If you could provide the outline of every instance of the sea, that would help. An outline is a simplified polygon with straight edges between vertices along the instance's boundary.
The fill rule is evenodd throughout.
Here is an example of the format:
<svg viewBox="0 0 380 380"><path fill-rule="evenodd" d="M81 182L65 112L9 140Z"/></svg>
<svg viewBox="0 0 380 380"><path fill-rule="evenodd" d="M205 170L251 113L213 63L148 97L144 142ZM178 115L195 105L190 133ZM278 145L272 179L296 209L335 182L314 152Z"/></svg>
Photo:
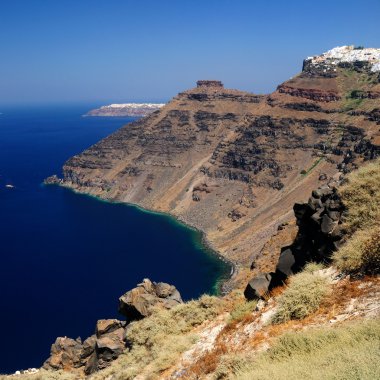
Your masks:
<svg viewBox="0 0 380 380"><path fill-rule="evenodd" d="M169 216L150 213L133 206L102 201L93 197L77 194L60 186L43 185L43 179L53 174L61 175L61 167L67 159L80 152L134 119L130 118L82 117L94 104L0 108L0 326L1 332L0 357L0 373L11 373L17 370L40 367L49 355L51 345L59 335L84 339L93 334L97 319L124 318L117 313L118 297L135 286L145 278L174 284L186 301L206 293L213 294L217 292L218 284L228 277L231 268L204 245L200 232L189 228Z"/></svg>

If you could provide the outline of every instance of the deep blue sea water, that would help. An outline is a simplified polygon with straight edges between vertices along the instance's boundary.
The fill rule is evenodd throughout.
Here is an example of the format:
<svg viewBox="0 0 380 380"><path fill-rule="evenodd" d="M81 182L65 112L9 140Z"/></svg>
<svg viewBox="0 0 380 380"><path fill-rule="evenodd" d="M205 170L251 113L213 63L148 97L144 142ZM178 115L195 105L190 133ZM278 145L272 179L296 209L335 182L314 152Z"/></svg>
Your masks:
<svg viewBox="0 0 380 380"><path fill-rule="evenodd" d="M134 207L108 203L55 186L41 186L44 178L54 173L59 174L66 159L79 152L133 119L129 118L97 118L81 117L91 106L74 106L19 108L1 109L0 122L0 318L1 334L0 355L0 373L40 366L49 355L50 346L57 336L86 337L93 334L96 320L103 318L120 318L117 312L118 297L146 277L175 284L185 299L194 298L206 292L213 292L217 281L228 275L229 267L202 246L200 234L178 223L170 217L146 213ZM6 188L7 183L15 188Z"/></svg>

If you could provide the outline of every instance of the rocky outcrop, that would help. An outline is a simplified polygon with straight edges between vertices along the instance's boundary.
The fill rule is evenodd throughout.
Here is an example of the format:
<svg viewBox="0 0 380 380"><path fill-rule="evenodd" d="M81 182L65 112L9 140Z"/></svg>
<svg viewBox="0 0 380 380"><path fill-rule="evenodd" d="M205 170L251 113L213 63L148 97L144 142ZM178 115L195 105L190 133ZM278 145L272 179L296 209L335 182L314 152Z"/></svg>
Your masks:
<svg viewBox="0 0 380 380"><path fill-rule="evenodd" d="M302 269L307 262L329 262L332 252L338 249L342 242L345 232L342 226L342 218L345 208L340 198L337 188L339 181L330 181L330 183L322 186L313 192L307 203L296 203L293 208L298 227L298 232L293 243L289 246L283 247L282 249L274 272L268 273L260 273L253 278L248 284L244 293L247 299L253 299L262 298L274 287L282 284L288 277Z"/></svg>
<svg viewBox="0 0 380 380"><path fill-rule="evenodd" d="M160 306L164 308L169 309L183 302L177 289L173 286L162 282L158 283L151 282L149 279L144 279L144 281L135 288L129 291L119 298L119 313L125 316L128 321L137 320L151 315L156 307Z"/></svg>
<svg viewBox="0 0 380 380"><path fill-rule="evenodd" d="M226 89L222 86L206 86L202 85L198 86L194 89L179 93L175 99L180 100L184 102L189 101L194 101L204 103L214 101L230 102L247 103L252 103L257 104L265 98L263 96L247 93L238 90ZM207 104L207 107L213 108L213 105Z"/></svg>
<svg viewBox="0 0 380 380"><path fill-rule="evenodd" d="M196 83L198 88L205 88L203 87L210 88L224 88L224 86L222 82L217 80L198 80Z"/></svg>
<svg viewBox="0 0 380 380"><path fill-rule="evenodd" d="M126 342L125 333L126 323L115 319L108 320L98 320L95 334L88 338L83 343L79 338L75 340L66 337L62 338L57 338L56 342L52 345L51 351L51 355L45 363L43 367L48 370L54 370L65 369L63 370L82 368L85 374L89 374L106 367L124 351L126 346Z"/></svg>
<svg viewBox="0 0 380 380"><path fill-rule="evenodd" d="M320 102L330 102L337 101L341 99L337 92L331 91L325 91L317 89L309 88L296 88L283 84L278 86L277 90L282 93L292 96L308 99Z"/></svg>
<svg viewBox="0 0 380 380"><path fill-rule="evenodd" d="M44 363L43 368L48 369L56 370L61 369L67 369L78 368L84 365L81 359L82 348L83 348L80 338L75 340L70 338L64 337L58 337L54 343L51 348L51 355L48 360Z"/></svg>
<svg viewBox="0 0 380 380"><path fill-rule="evenodd" d="M99 320L97 323L95 335L88 338L84 341L81 356L82 361L85 367L83 372L89 374L106 367L124 351L127 345L125 333L127 323L114 319L109 320Z"/></svg>
<svg viewBox="0 0 380 380"><path fill-rule="evenodd" d="M58 176L54 174L55 175L50 176L45 179L44 180L44 184L47 185L53 185L62 184L63 180L58 177Z"/></svg>
<svg viewBox="0 0 380 380"><path fill-rule="evenodd" d="M368 121L373 121L380 125L380 108L376 108L371 111L367 113L366 113Z"/></svg>
<svg viewBox="0 0 380 380"><path fill-rule="evenodd" d="M304 261L328 262L332 253L340 246L344 233L342 226L342 216L345 209L335 185L340 182L333 182L328 185L324 185L313 192L307 203L296 203L293 207L299 229L296 239L290 249L302 266Z"/></svg>
<svg viewBox="0 0 380 380"><path fill-rule="evenodd" d="M272 275L269 273L261 273L256 276L250 280L244 291L244 296L249 300L260 299L264 299L268 294L270 284L272 279Z"/></svg>
<svg viewBox="0 0 380 380"><path fill-rule="evenodd" d="M57 370L61 369L68 370L82 368L87 375L98 370L104 368L113 360L117 358L124 350L126 345L125 338L125 330L126 322L114 320L101 320L97 322L96 334L86 339L83 343L79 338L75 340L66 337L62 338L57 338L56 342L52 345L51 351L51 355L48 360L44 363L43 368L50 370Z"/></svg>
<svg viewBox="0 0 380 380"><path fill-rule="evenodd" d="M350 94L350 98L355 99L376 99L380 98L380 91L372 91L356 90L352 90Z"/></svg>
<svg viewBox="0 0 380 380"><path fill-rule="evenodd" d="M127 317L127 321L122 321L115 319L106 319L98 320L95 329L95 334L82 341L79 337L75 340L67 337L59 337L52 346L50 356L44 363L43 368L49 370L75 370L82 371L88 375L106 367L122 353L129 345L129 343L126 338L126 332L131 321L145 317L152 314L154 308L161 307L168 309L177 305L182 302L180 294L174 286L164 283L156 283L146 279L135 288L121 296L119 309L121 313Z"/></svg>

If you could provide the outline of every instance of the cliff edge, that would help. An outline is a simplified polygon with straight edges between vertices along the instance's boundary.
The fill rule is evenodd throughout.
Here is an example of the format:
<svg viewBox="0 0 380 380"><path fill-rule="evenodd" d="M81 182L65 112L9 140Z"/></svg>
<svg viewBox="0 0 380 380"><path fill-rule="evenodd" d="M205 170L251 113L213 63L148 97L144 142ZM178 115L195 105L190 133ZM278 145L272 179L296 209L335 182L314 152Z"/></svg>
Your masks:
<svg viewBox="0 0 380 380"><path fill-rule="evenodd" d="M111 200L136 204L148 209L169 213L188 224L203 231L211 246L227 258L246 267L254 260L272 266L276 259L259 260L260 249L281 223L291 220L293 203L306 201L310 192L331 179L351 170L365 160L375 158L380 152L379 112L380 76L378 69L378 49L356 49L352 47L342 47L304 61L302 73L279 85L275 92L268 95L259 95L225 88L220 81L198 81L197 87L180 93L161 109L144 118L127 125L66 162L63 169L63 185L78 191Z"/></svg>

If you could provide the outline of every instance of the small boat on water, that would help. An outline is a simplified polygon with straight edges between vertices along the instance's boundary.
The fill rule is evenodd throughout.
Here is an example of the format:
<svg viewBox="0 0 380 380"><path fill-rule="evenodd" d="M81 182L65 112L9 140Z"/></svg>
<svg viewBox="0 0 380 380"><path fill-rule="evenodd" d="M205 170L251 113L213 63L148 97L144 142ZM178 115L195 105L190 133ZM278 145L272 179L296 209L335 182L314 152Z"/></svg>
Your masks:
<svg viewBox="0 0 380 380"><path fill-rule="evenodd" d="M8 184L4 186L7 188L14 188L14 185Z"/></svg>

